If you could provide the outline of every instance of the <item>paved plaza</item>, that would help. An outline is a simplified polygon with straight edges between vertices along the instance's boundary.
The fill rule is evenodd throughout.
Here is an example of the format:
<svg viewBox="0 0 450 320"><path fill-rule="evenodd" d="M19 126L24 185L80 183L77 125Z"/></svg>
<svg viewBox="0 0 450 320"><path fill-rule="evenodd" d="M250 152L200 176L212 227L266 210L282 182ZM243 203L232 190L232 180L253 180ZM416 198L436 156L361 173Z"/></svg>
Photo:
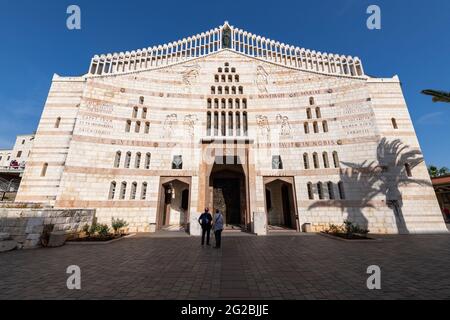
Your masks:
<svg viewBox="0 0 450 320"><path fill-rule="evenodd" d="M274 235L265 237L230 235L226 234L222 250L199 246L199 239L182 235L168 237L164 235L156 236L140 235L105 245L67 245L61 248L18 251L0 254L0 299L450 299L450 235L386 236L371 242L348 242L331 239L318 235ZM366 271L369 265L379 265L382 270L382 291L369 291L366 286L367 276ZM82 290L77 291L68 290L66 286L66 267L77 264L81 269Z"/></svg>

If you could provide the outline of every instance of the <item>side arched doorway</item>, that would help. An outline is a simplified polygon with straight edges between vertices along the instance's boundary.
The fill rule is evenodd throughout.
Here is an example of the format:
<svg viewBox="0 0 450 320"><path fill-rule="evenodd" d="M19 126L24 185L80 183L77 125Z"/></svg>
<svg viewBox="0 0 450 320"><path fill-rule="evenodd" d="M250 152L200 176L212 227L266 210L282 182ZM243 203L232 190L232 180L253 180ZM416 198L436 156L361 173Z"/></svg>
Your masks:
<svg viewBox="0 0 450 320"><path fill-rule="evenodd" d="M284 230L299 230L296 198L293 178L286 177L286 178L268 178L264 178L265 194L265 201L268 227L269 231Z"/></svg>
<svg viewBox="0 0 450 320"><path fill-rule="evenodd" d="M186 230L188 225L190 208L190 184L191 186L190 178L180 177L177 178L173 177L161 177L159 196L159 203L156 222L157 230L167 230L171 231Z"/></svg>

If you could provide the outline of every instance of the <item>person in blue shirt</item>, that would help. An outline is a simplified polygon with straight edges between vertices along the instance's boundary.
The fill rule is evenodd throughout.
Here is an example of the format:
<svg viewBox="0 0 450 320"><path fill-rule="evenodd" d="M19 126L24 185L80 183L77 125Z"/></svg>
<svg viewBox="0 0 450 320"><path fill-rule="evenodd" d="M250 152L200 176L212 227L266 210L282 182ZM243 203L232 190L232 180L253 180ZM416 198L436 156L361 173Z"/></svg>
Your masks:
<svg viewBox="0 0 450 320"><path fill-rule="evenodd" d="M221 214L220 210L216 210L213 221L213 225L216 243L216 246L213 248L220 249L221 247L221 237L224 226L224 219L222 213Z"/></svg>
<svg viewBox="0 0 450 320"><path fill-rule="evenodd" d="M212 216L209 212L209 208L205 208L205 212L201 214L201 215L198 220L198 221L202 228L202 246L204 245L205 241L205 235L206 237L206 242L209 247L210 243L210 233L212 226Z"/></svg>

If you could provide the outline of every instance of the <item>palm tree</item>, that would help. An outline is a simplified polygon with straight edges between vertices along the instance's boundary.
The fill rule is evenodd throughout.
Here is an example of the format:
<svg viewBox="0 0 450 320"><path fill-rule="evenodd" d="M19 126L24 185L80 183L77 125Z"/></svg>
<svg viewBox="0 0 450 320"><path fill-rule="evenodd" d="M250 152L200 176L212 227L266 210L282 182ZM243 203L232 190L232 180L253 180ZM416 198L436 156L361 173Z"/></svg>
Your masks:
<svg viewBox="0 0 450 320"><path fill-rule="evenodd" d="M450 103L450 92L439 91L433 90L424 90L423 89L422 94L431 96L433 97L432 101L435 102L443 102Z"/></svg>

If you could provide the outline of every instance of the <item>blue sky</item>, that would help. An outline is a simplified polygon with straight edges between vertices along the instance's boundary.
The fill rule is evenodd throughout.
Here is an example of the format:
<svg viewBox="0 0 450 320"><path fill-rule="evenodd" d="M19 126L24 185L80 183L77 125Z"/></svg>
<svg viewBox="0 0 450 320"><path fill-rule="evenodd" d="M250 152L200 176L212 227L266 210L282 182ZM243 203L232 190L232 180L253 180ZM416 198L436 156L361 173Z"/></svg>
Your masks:
<svg viewBox="0 0 450 320"><path fill-rule="evenodd" d="M363 61L366 73L378 77L400 75L405 96L427 163L450 167L450 104L433 104L429 98L420 94L421 89L432 88L450 91L450 0L409 0L371 1L361 0L231 1L136 1L77 0L69 1L57 0L24 1L0 0L0 144L0 149L12 147L16 134L32 133L36 129L54 72L64 76L81 75L87 71L91 57L95 54L131 50L164 43L211 29L228 20L231 24L252 32L293 45L328 52L359 56ZM66 8L72 4L80 5L82 15L82 31L69 31L66 27ZM382 15L382 30L372 32L366 28L366 8L372 4L380 5Z"/></svg>

